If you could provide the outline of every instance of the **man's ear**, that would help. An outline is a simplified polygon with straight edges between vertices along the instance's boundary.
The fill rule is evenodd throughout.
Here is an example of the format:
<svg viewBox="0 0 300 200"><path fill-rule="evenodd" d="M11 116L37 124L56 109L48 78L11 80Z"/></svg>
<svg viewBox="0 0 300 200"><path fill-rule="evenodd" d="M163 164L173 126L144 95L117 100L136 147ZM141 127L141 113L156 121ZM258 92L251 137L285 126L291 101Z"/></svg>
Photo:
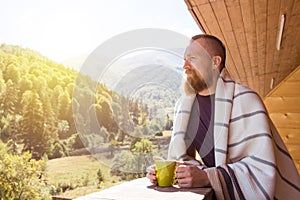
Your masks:
<svg viewBox="0 0 300 200"><path fill-rule="evenodd" d="M220 69L220 66L222 59L220 56L213 56L212 60L213 58L213 64L215 68Z"/></svg>

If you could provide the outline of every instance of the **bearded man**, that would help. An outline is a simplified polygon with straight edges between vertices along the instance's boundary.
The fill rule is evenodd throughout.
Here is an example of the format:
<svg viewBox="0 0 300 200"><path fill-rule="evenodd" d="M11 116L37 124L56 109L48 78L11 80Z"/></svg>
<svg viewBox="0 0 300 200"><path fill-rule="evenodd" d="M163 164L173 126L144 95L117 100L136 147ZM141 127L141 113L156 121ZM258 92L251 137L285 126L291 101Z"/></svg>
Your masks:
<svg viewBox="0 0 300 200"><path fill-rule="evenodd" d="M300 179L293 161L273 124L269 118L263 103L258 94L247 87L233 81L230 77L225 67L226 55L225 47L219 39L211 35L201 34L193 37L183 56L185 61L183 68L186 75L185 92L175 105L174 114L174 126L168 153L168 159L182 161L175 171L179 187L201 187L212 186L216 199L297 199L300 195ZM147 176L153 184L157 184L155 169L150 169ZM201 158L196 160L196 152Z"/></svg>

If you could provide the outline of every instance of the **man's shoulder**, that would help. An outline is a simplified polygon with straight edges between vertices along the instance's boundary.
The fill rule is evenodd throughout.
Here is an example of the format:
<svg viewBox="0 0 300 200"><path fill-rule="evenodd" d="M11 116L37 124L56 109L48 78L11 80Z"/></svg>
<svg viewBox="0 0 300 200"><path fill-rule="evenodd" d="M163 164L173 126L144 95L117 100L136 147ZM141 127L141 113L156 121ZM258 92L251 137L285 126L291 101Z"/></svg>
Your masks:
<svg viewBox="0 0 300 200"><path fill-rule="evenodd" d="M264 106L262 99L259 94L247 86L239 83L237 83L235 87L235 89L233 99L233 104L236 105L240 105L249 106L249 103L251 103L251 107L254 107L262 109L263 104Z"/></svg>
<svg viewBox="0 0 300 200"><path fill-rule="evenodd" d="M258 93L249 87L241 83L236 82L235 91L235 95L240 94L238 93L243 93L254 94L258 96L259 96Z"/></svg>

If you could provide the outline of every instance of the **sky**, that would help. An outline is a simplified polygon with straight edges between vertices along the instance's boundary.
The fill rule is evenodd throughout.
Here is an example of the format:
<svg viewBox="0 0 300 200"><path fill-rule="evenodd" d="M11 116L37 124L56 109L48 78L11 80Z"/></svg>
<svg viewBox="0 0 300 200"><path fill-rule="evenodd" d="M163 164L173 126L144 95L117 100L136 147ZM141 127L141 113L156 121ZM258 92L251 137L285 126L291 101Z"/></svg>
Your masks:
<svg viewBox="0 0 300 200"><path fill-rule="evenodd" d="M0 0L0 23L1 27L0 36L0 44L18 45L22 47L31 49L36 51L56 62L61 63L69 59L86 55L93 51L97 46L116 35L132 30L144 28L160 28L178 32L189 37L201 33L199 28L189 12L184 0Z"/></svg>

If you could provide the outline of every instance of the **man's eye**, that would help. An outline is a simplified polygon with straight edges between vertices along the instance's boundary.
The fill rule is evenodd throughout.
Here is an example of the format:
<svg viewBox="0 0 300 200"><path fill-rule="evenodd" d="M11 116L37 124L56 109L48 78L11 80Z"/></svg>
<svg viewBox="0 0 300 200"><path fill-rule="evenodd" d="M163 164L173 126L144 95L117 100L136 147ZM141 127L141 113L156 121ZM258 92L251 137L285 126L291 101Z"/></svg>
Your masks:
<svg viewBox="0 0 300 200"><path fill-rule="evenodd" d="M192 61L197 59L197 57L195 56L189 56L183 59L186 61Z"/></svg>
<svg viewBox="0 0 300 200"><path fill-rule="evenodd" d="M188 58L190 59L188 60L194 60L198 58L194 56L192 56Z"/></svg>

